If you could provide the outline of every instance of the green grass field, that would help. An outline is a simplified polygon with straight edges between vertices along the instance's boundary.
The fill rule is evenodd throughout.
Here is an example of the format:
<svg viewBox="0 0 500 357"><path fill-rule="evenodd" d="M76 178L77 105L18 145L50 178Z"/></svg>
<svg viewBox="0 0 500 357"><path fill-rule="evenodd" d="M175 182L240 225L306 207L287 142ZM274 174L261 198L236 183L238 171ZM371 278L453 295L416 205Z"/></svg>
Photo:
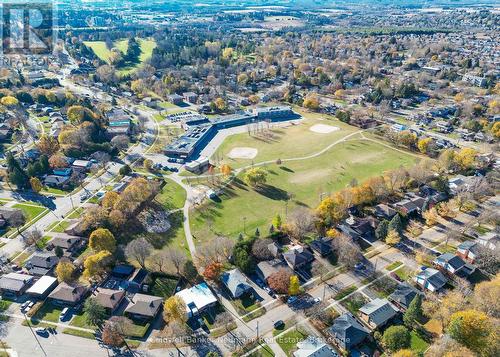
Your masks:
<svg viewBox="0 0 500 357"><path fill-rule="evenodd" d="M276 341L287 356L293 356L293 351L297 349L297 343L302 341L306 339L308 335L297 330L291 330L283 335L276 338Z"/></svg>
<svg viewBox="0 0 500 357"><path fill-rule="evenodd" d="M218 234L236 238L243 229L243 217L245 217L246 233L253 233L258 227L261 232L267 232L272 219L277 213L285 217L286 209L290 212L299 207L306 207L314 210L319 203L321 195L332 193L348 186L353 179L361 182L373 176L380 175L385 171L403 166L409 166L415 163L417 159L412 155L389 148L378 143L364 140L354 139L338 144L319 156L309 159L290 162L281 165L271 164L264 167L268 172L267 184L262 188L255 190L243 183L243 173L229 186L221 196L219 202L211 202L193 211L191 222L194 235L197 241L203 241L213 237ZM292 198L287 204L287 199L291 194Z"/></svg>
<svg viewBox="0 0 500 357"><path fill-rule="evenodd" d="M19 203L14 205L13 208L17 208L22 210L26 217L26 222L28 222L32 220L43 212L47 210L45 207L36 205L26 204Z"/></svg>
<svg viewBox="0 0 500 357"><path fill-rule="evenodd" d="M139 64L134 66L120 68L119 73L123 74L127 74L131 72L137 68L141 64L150 58L151 58L153 50L156 46L156 42L151 39L137 39L141 47L141 54L139 57ZM83 43L93 50L97 57L104 61L109 63L111 52L106 46L105 41L87 41ZM114 46L123 53L127 51L128 39L115 41Z"/></svg>
<svg viewBox="0 0 500 357"><path fill-rule="evenodd" d="M186 198L186 192L183 188L173 181L169 179L165 179L166 183L162 190L156 197L156 201L163 205L166 209L170 210L182 208L184 206Z"/></svg>

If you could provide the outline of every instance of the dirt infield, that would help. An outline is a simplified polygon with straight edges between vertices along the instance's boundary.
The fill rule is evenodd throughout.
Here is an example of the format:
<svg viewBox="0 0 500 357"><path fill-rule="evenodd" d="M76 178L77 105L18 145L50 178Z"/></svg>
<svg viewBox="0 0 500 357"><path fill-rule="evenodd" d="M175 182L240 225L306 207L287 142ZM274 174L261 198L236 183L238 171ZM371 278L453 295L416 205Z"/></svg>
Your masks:
<svg viewBox="0 0 500 357"><path fill-rule="evenodd" d="M310 131L317 133L326 134L340 130L338 127L329 125L321 124L316 124L310 128Z"/></svg>
<svg viewBox="0 0 500 357"><path fill-rule="evenodd" d="M234 159L252 159L256 157L258 153L258 150L254 148L244 147L237 147L232 149L228 155L229 158Z"/></svg>

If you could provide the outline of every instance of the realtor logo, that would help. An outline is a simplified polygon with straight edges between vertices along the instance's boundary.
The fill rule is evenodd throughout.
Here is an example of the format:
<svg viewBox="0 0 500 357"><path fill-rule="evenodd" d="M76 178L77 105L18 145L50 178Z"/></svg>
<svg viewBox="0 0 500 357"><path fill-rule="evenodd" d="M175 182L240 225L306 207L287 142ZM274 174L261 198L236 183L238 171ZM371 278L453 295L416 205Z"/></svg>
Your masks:
<svg viewBox="0 0 500 357"><path fill-rule="evenodd" d="M11 2L1 4L0 7L2 15L2 44L1 53L5 55L13 54L36 55L44 55L51 54L54 48L55 34L54 29L53 6L51 2Z"/></svg>

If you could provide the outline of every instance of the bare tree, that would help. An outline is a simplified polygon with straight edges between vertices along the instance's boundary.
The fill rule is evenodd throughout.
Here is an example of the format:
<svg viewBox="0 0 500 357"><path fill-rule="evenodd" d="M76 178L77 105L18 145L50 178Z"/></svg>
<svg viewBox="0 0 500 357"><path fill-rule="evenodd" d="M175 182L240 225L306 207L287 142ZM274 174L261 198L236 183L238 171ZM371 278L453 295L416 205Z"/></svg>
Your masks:
<svg viewBox="0 0 500 357"><path fill-rule="evenodd" d="M111 139L111 144L115 147L120 151L121 151L127 148L130 142L129 137L125 135L118 135Z"/></svg>
<svg viewBox="0 0 500 357"><path fill-rule="evenodd" d="M168 265L169 261L166 255L166 251L158 251L152 255L149 261L150 264L152 268L153 269L159 272L163 273Z"/></svg>
<svg viewBox="0 0 500 357"><path fill-rule="evenodd" d="M17 229L18 234L21 234L20 229L21 227L25 225L26 221L26 217L23 212L24 211L19 210L15 210L12 214L8 220L8 223L13 227Z"/></svg>
<svg viewBox="0 0 500 357"><path fill-rule="evenodd" d="M43 236L43 232L37 228L36 227L31 230L24 236L22 238L23 243L25 247L28 247L33 245L37 243Z"/></svg>
<svg viewBox="0 0 500 357"><path fill-rule="evenodd" d="M166 254L167 261L175 270L175 274L179 276L180 276L184 266L187 260L186 255L181 251L177 249L170 249L165 252Z"/></svg>
<svg viewBox="0 0 500 357"><path fill-rule="evenodd" d="M349 268L353 268L359 260L361 256L361 251L358 245L354 243L352 239L344 235L342 235L334 240L334 245L337 251L338 257L340 262Z"/></svg>
<svg viewBox="0 0 500 357"><path fill-rule="evenodd" d="M206 266L214 262L223 263L227 262L231 256L234 246L235 242L231 239L224 237L220 236L202 245L197 251L196 257L201 266Z"/></svg>
<svg viewBox="0 0 500 357"><path fill-rule="evenodd" d="M127 245L125 250L126 256L131 258L137 262L142 268L145 268L145 264L146 260L150 255L152 250L153 250L153 246L144 238L140 238L132 241Z"/></svg>
<svg viewBox="0 0 500 357"><path fill-rule="evenodd" d="M273 258L273 254L271 252L268 247L273 241L270 239L258 239L253 243L252 250L252 254L256 259L260 261L264 261L269 260Z"/></svg>
<svg viewBox="0 0 500 357"><path fill-rule="evenodd" d="M293 237L300 240L314 229L316 220L316 216L309 210L305 208L298 208L291 213L288 219L289 226L293 229L291 231Z"/></svg>
<svg viewBox="0 0 500 357"><path fill-rule="evenodd" d="M496 275L499 269L500 263L500 247L497 246L495 249L490 249L479 244L477 246L477 251L476 258L474 262L477 267L483 271L487 273L492 275Z"/></svg>

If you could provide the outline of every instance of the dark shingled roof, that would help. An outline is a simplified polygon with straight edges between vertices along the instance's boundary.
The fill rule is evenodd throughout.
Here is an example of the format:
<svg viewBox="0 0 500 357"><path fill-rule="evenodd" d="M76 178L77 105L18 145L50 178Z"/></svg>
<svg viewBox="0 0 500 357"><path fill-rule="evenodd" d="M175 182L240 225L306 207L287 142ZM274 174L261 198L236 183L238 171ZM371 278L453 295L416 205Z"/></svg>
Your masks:
<svg viewBox="0 0 500 357"><path fill-rule="evenodd" d="M362 342L369 334L369 331L362 326L354 316L349 313L346 313L335 319L332 326L327 330L337 341L337 342L343 349L348 350Z"/></svg>

